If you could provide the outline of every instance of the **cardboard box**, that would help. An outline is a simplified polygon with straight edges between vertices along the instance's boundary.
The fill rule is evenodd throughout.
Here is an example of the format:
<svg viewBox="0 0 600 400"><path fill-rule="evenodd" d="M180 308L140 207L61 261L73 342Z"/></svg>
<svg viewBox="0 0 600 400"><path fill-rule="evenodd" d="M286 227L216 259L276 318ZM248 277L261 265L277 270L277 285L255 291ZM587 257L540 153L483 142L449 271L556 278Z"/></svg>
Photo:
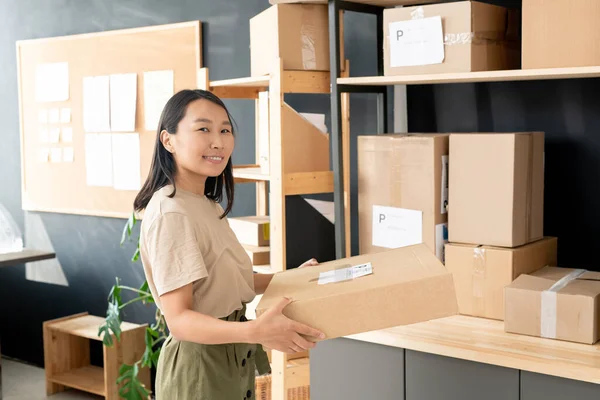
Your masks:
<svg viewBox="0 0 600 400"><path fill-rule="evenodd" d="M597 23L600 18L600 7L598 7L598 0L523 0L522 5L523 24L522 29L522 62L523 68L550 68L592 66L600 65L600 32L597 28Z"/></svg>
<svg viewBox="0 0 600 400"><path fill-rule="evenodd" d="M387 134L386 135L358 136L358 187L359 237L360 255L424 242L435 255L443 262L444 244L448 241L446 204L448 200L448 156L449 134Z"/></svg>
<svg viewBox="0 0 600 400"><path fill-rule="evenodd" d="M289 270L276 274L264 294L256 309L257 316L261 315L284 297L292 298L293 302L282 311L287 317L325 332L328 339L455 315L457 311L456 297L451 275L424 244L368 254L324 263L317 266ZM355 279L321 284L319 282L333 281L336 276L342 277L355 276ZM362 276L357 276L368 271L370 266L373 273ZM353 270L355 275L348 272L347 268Z"/></svg>
<svg viewBox="0 0 600 400"><path fill-rule="evenodd" d="M557 238L546 238L517 248L506 248L460 244L446 244L446 267L453 275L457 296L459 310L461 314L500 320L504 319L504 288L510 284L520 275L534 272L546 266L557 265Z"/></svg>
<svg viewBox="0 0 600 400"><path fill-rule="evenodd" d="M270 247L266 246L257 246L247 245L243 244L244 249L250 258L253 265L257 266L268 265L270 264Z"/></svg>
<svg viewBox="0 0 600 400"><path fill-rule="evenodd" d="M516 247L543 238L544 176L544 133L540 132L530 133L491 133L451 134L449 157L451 161L449 172L449 216L448 229L450 242L507 247Z"/></svg>
<svg viewBox="0 0 600 400"><path fill-rule="evenodd" d="M414 7L391 8L384 10L384 76L394 75L482 71L516 69L520 68L520 25L518 11L475 1L463 1L444 4L437 4Z"/></svg>
<svg viewBox="0 0 600 400"><path fill-rule="evenodd" d="M256 246L269 246L270 242L270 220L269 216L246 216L244 217L236 217L228 218L229 224L241 244Z"/></svg>
<svg viewBox="0 0 600 400"><path fill-rule="evenodd" d="M302 70L329 71L330 65L328 22L328 9L327 5L305 4L281 4L272 6L254 17L250 21L251 76L261 76L271 73L277 59L281 58L284 70ZM343 53L340 57L343 61Z"/></svg>
<svg viewBox="0 0 600 400"><path fill-rule="evenodd" d="M529 275L523 274L505 289L505 332L590 344L594 344L599 338L599 316L600 272L592 272L567 268L547 267Z"/></svg>
<svg viewBox="0 0 600 400"><path fill-rule="evenodd" d="M353 0L352 3L359 3L378 6L384 6L413 5L416 3L422 4L429 3L439 3L451 1L455 0ZM278 4L304 3L308 4L327 4L329 0L268 0L271 5Z"/></svg>

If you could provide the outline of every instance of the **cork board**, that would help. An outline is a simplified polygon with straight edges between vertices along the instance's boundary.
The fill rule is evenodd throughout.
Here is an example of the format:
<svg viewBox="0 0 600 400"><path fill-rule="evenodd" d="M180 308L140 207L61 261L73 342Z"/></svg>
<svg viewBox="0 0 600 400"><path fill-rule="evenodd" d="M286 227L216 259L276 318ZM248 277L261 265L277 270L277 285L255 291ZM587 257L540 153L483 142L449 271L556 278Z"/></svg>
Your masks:
<svg viewBox="0 0 600 400"><path fill-rule="evenodd" d="M148 93L159 91L147 75L154 73L172 75L172 94L180 90L197 87L196 77L198 69L202 67L201 21L33 40L19 41L17 47L22 173L22 206L24 210L124 218L130 217L133 207L133 201L139 189L136 182L142 185L149 171L155 139L160 100L169 95L165 91L145 102L145 84ZM123 125L115 123L106 130L102 124L90 125L90 110L99 115L103 107L91 107L91 98L103 105L105 90L89 91L90 77L108 77L128 73L133 88L128 93L135 94L135 110L111 102L110 117L125 109L129 109L129 128L119 131ZM106 162L110 160L105 153L94 154L92 135L111 145L112 168ZM130 177L128 186L115 183L126 175ZM96 178L92 178L92 160L94 160ZM68 92L61 83L60 76L68 86ZM139 166L139 176L131 181L131 174L136 175ZM146 123L146 117L154 121L154 125ZM113 181L107 183L106 176L111 176ZM86 100L84 108L84 93L88 93ZM53 74L39 71L48 71L53 68ZM128 96L114 96L118 100ZM66 67L57 72L55 67ZM118 93L116 84L112 93ZM119 151L114 141L119 141ZM90 94L102 93L102 97ZM99 165L109 166L103 169Z"/></svg>

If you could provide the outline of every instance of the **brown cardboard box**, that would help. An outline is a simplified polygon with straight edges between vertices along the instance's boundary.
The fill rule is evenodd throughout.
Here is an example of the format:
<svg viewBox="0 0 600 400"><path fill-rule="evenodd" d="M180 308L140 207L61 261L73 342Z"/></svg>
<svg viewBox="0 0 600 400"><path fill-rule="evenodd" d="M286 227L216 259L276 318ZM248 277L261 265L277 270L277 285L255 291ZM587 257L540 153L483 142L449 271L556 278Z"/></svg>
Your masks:
<svg viewBox="0 0 600 400"><path fill-rule="evenodd" d="M409 5L413 5L417 3L421 4L430 3L439 3L446 2L454 0L353 0L352 2L372 5L379 6L388 6ZM285 4L296 3L319 4L327 4L329 0L269 0L269 4Z"/></svg>
<svg viewBox="0 0 600 400"><path fill-rule="evenodd" d="M281 58L284 70L309 70L326 71L330 70L329 56L328 9L327 5L305 4L282 4L272 6L254 17L250 21L251 76L262 76L270 73L277 58Z"/></svg>
<svg viewBox="0 0 600 400"><path fill-rule="evenodd" d="M358 137L358 194L360 255L424 242L443 263L443 246L447 241L447 218L446 205L448 198L448 134L389 134Z"/></svg>
<svg viewBox="0 0 600 400"><path fill-rule="evenodd" d="M457 313L456 297L451 275L424 244L420 244L368 255L363 255L324 263L317 266L289 270L276 274L264 294L256 309L257 316L261 315L284 297L288 297L294 300L283 311L284 315L299 322L306 324L324 332L328 339L396 326L410 324L453 315ZM373 273L348 280L325 284L319 284L320 277L328 273L345 276L343 269L359 266L355 271L366 271L370 265Z"/></svg>
<svg viewBox="0 0 600 400"><path fill-rule="evenodd" d="M547 267L529 275L523 274L505 289L505 331L507 332L584 343L593 345L599 338L599 320L600 272L592 272L567 268Z"/></svg>
<svg viewBox="0 0 600 400"><path fill-rule="evenodd" d="M543 239L517 248L506 248L460 244L446 244L446 267L453 275L457 296L459 310L461 314L501 320L504 318L504 287L510 284L521 274L534 272L546 266L557 265L557 238L545 238Z"/></svg>
<svg viewBox="0 0 600 400"><path fill-rule="evenodd" d="M243 244L242 245L250 258L253 265L257 266L268 265L270 264L270 247L266 246L255 246Z"/></svg>
<svg viewBox="0 0 600 400"><path fill-rule="evenodd" d="M463 1L444 4L437 4L414 7L391 8L384 10L384 76L394 75L461 72L520 69L520 46L519 35L520 27L518 11L474 1Z"/></svg>
<svg viewBox="0 0 600 400"><path fill-rule="evenodd" d="M598 0L523 0L522 5L523 24L522 29L522 62L523 68L549 68L591 66L600 65L600 31L597 26L600 15L600 9Z"/></svg>
<svg viewBox="0 0 600 400"><path fill-rule="evenodd" d="M449 216L448 229L450 242L507 247L515 247L543 238L544 150L544 132L539 132L531 133L495 133L451 134L449 157L451 161L449 172Z"/></svg>
<svg viewBox="0 0 600 400"><path fill-rule="evenodd" d="M246 216L244 217L236 217L228 218L229 225L234 232L240 243L255 246L269 246L270 242L270 220L268 216Z"/></svg>

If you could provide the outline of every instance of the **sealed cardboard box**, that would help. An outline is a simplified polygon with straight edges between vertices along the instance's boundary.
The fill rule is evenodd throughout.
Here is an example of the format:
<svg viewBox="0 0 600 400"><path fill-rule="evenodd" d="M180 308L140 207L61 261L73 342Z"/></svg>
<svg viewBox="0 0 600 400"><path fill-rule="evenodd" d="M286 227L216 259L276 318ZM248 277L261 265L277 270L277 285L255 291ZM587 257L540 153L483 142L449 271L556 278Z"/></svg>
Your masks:
<svg viewBox="0 0 600 400"><path fill-rule="evenodd" d="M384 10L384 76L394 75L502 70L520 68L520 25L518 11L475 1L462 1L443 4L436 4L413 7L390 8Z"/></svg>
<svg viewBox="0 0 600 400"><path fill-rule="evenodd" d="M594 344L599 338L599 318L600 272L593 272L577 269L553 267L549 266L530 274L523 274L505 289L505 332L590 344Z"/></svg>
<svg viewBox="0 0 600 400"><path fill-rule="evenodd" d="M352 3L370 4L368 5L382 6L386 7L389 6L408 5L432 3L439 3L446 2L454 0L353 0ZM285 4L296 3L319 4L327 4L329 0L269 0L269 4Z"/></svg>
<svg viewBox="0 0 600 400"><path fill-rule="evenodd" d="M253 265L257 266L261 266L270 264L270 247L266 246L254 246L250 245L242 244Z"/></svg>
<svg viewBox="0 0 600 400"><path fill-rule="evenodd" d="M358 136L358 186L359 238L360 254L364 254L421 243L425 243L432 252L443 262L444 245L447 241L447 216L446 206L448 199L448 156L449 134L387 134L385 135Z"/></svg>
<svg viewBox="0 0 600 400"><path fill-rule="evenodd" d="M299 322L309 325L325 333L328 339L401 325L405 325L450 316L457 314L457 305L452 276L424 244L420 244L368 255L363 255L324 263L314 267L288 270L274 276L256 309L257 316L261 315L284 297L294 300L283 311L284 315Z"/></svg>
<svg viewBox="0 0 600 400"><path fill-rule="evenodd" d="M536 271L546 266L552 266L557 264L557 238L549 237L526 245L514 248L505 248L489 246L479 246L463 244L446 244L446 267L453 275L460 314L500 320L504 319L504 288L513 282L518 276Z"/></svg>
<svg viewBox="0 0 600 400"><path fill-rule="evenodd" d="M246 216L244 217L233 217L228 219L229 224L239 241L243 244L255 246L269 246L270 242L270 220L268 216Z"/></svg>
<svg viewBox="0 0 600 400"><path fill-rule="evenodd" d="M507 247L516 247L543 238L544 150L544 132L525 132L523 133L490 133L454 134L450 135L449 202L449 216L448 229L450 242Z"/></svg>
<svg viewBox="0 0 600 400"><path fill-rule="evenodd" d="M523 24L522 29L522 64L524 69L537 68L551 68L593 66L600 65L600 31L597 27L598 20L600 20L600 7L598 7L598 0L522 0L522 7Z"/></svg>
<svg viewBox="0 0 600 400"><path fill-rule="evenodd" d="M326 71L330 70L329 56L328 9L327 5L309 4L279 4L271 7L250 19L251 76L261 76L271 73L278 58L282 61L284 70L299 70Z"/></svg>

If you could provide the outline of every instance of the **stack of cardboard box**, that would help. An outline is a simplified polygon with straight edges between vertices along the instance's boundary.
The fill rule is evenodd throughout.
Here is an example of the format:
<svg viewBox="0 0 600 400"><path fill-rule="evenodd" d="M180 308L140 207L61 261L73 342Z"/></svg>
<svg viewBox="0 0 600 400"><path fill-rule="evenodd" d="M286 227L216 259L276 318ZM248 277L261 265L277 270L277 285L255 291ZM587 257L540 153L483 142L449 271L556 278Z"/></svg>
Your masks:
<svg viewBox="0 0 600 400"><path fill-rule="evenodd" d="M269 216L246 216L244 217L237 217L228 219L229 224L239 241L244 247L254 266L264 266L270 264L270 243Z"/></svg>

